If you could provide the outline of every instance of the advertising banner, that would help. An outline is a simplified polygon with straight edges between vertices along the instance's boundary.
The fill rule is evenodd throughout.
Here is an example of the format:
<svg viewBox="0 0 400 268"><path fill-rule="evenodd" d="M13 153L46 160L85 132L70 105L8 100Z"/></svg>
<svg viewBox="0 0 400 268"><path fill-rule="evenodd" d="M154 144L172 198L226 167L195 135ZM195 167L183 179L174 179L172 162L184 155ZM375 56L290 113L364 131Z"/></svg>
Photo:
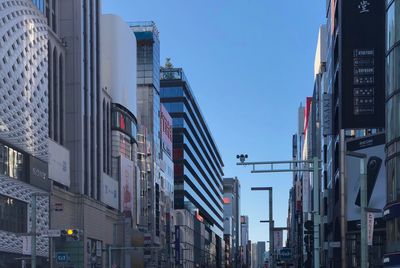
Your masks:
<svg viewBox="0 0 400 268"><path fill-rule="evenodd" d="M367 158L367 198L368 202L367 207L375 209L383 209L386 203L386 191L387 187L385 162L385 153L384 149L385 145L385 133L357 139L347 142L347 150L350 151L366 154ZM350 221L360 220L361 211L360 206L360 182L361 176L360 171L361 159L356 157L346 156L347 207L347 220ZM382 217L382 213L374 213L375 218L379 218Z"/></svg>
<svg viewBox="0 0 400 268"><path fill-rule="evenodd" d="M342 126L339 128L381 128L385 127L385 84L384 80L385 60L385 1L379 0L359 0L357 1L343 1L341 5L341 23L343 36L341 42L342 50L341 59L342 72L341 70L342 86L340 96L342 96L341 103L342 110L341 115Z"/></svg>
<svg viewBox="0 0 400 268"><path fill-rule="evenodd" d="M163 105L160 106L161 116L161 126L160 126L162 134L162 148L171 159L172 157L172 118L167 111Z"/></svg>
<svg viewBox="0 0 400 268"><path fill-rule="evenodd" d="M50 179L59 183L65 186L70 187L70 154L68 150L62 146L49 139L49 164L49 177Z"/></svg>
<svg viewBox="0 0 400 268"><path fill-rule="evenodd" d="M106 204L112 207L117 209L119 208L118 204L119 196L118 185L118 181L115 180L106 174L102 172L102 184L101 189L102 187L101 201Z"/></svg>
<svg viewBox="0 0 400 268"><path fill-rule="evenodd" d="M132 215L133 209L133 203L134 199L133 197L134 187L134 162L122 156L120 156L120 167L121 197L121 211L128 215Z"/></svg>
<svg viewBox="0 0 400 268"><path fill-rule="evenodd" d="M375 218L374 213L370 212L367 212L367 237L368 245L371 246L373 245L373 236L374 228Z"/></svg>
<svg viewBox="0 0 400 268"><path fill-rule="evenodd" d="M278 230L274 231L274 249L277 250L282 249L283 247L283 231L281 230Z"/></svg>
<svg viewBox="0 0 400 268"><path fill-rule="evenodd" d="M35 157L31 156L29 156L29 183L37 187L46 191L50 191L51 186L51 182L48 178L48 164L45 162Z"/></svg>

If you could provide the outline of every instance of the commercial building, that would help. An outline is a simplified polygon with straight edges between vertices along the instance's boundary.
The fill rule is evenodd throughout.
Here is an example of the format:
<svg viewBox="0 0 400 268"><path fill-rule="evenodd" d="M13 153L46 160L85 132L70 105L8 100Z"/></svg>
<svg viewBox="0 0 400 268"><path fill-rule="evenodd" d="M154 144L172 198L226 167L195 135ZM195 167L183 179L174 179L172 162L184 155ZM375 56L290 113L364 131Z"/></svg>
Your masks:
<svg viewBox="0 0 400 268"><path fill-rule="evenodd" d="M127 248L134 246L143 246L143 244L136 244L131 241L143 240L143 235L138 231L140 204L140 185L137 173L137 130L136 77L136 39L129 26L119 17L111 14L101 16L100 42L101 48L101 77L100 81L103 95L102 101L103 123L103 152L109 159L111 155L111 163L107 162L105 157L103 165L101 201L120 212L120 216L115 228L121 232L114 237L114 247ZM120 249L116 249L112 252L112 264L123 266L132 266L139 267L144 266L143 251L139 250L135 251ZM111 176L106 173L111 170Z"/></svg>
<svg viewBox="0 0 400 268"><path fill-rule="evenodd" d="M21 267L24 263L23 256L30 258L34 249L36 254L36 267L48 267L49 246L48 239L41 236L30 236L30 232L43 232L49 229L49 193L51 186L48 176L48 137L49 131L47 110L49 101L48 96L48 45L49 35L45 15L30 1L26 0L15 2L1 0L0 5L0 100L0 204L1 217L0 226L0 267ZM30 245L36 240L36 250Z"/></svg>
<svg viewBox="0 0 400 268"><path fill-rule="evenodd" d="M323 186L327 192L324 196L326 205L326 223L323 235L326 245L323 258L325 266L360 267L360 232L357 226L360 219L359 212L360 208L359 203L352 199L359 195L348 192L351 181L356 180L352 174L360 168L356 165L351 165L351 161L356 159L347 157L345 152L351 149L356 150L372 150L372 147L379 146L379 138L367 136L383 132L385 125L385 113L384 109L385 95L383 88L385 88L384 66L385 62L384 46L385 12L385 1L376 0L360 1L332 0L327 2L327 45L326 78L323 90L330 105L322 105L323 109L327 109L323 128L327 128L325 143L321 146L322 156L326 157L323 180ZM369 259L370 265L375 267L381 265L382 256L385 238L384 227L380 213L375 215L376 220L373 244L373 255ZM383 210L386 188L385 181L375 184L383 187L373 187L371 195L378 199L371 198L368 206ZM364 142L374 144L370 149L360 146L353 146L353 139L365 137ZM355 190L360 187L356 181Z"/></svg>
<svg viewBox="0 0 400 268"><path fill-rule="evenodd" d="M175 196L174 205L176 210L175 245L175 263L188 267L204 266L209 267L222 267L223 263L223 192L222 175L223 161L211 133L201 112L200 107L181 68L161 68L161 101L173 119L173 149Z"/></svg>
<svg viewBox="0 0 400 268"><path fill-rule="evenodd" d="M224 218L224 234L225 248L229 249L229 256L226 254L225 259L226 267L241 267L241 232L240 209L240 183L237 177L233 178L223 178L223 188ZM226 249L225 252L228 252Z"/></svg>
<svg viewBox="0 0 400 268"><path fill-rule="evenodd" d="M242 267L246 268L250 268L251 262L251 243L249 239L249 220L248 216L244 216L240 216L240 242L241 240L240 247L241 256L242 264L241 268Z"/></svg>
<svg viewBox="0 0 400 268"><path fill-rule="evenodd" d="M129 23L132 31L135 34L137 42L137 93L138 115L138 123L143 129L142 137L146 139L147 145L146 152L149 164L145 173L141 173L143 177L141 179L146 184L142 193L144 197L142 204L142 220L141 225L146 234L145 238L147 246L159 247L163 250L153 250L150 254L146 254L146 265L161 267L165 266L167 262L171 261L169 254L171 245L167 243L167 237L172 230L171 219L171 213L167 214L166 207L172 207L172 198L165 198L171 195L171 189L168 190L165 186L165 181L171 179L167 179L166 171L166 165L171 165L167 158L163 155L161 133L160 80L160 47L159 34L156 26L154 22L138 22L136 23ZM169 171L169 177L173 176ZM165 227L168 226L168 232Z"/></svg>
<svg viewBox="0 0 400 268"><path fill-rule="evenodd" d="M399 48L400 50L398 29L400 26L400 15L398 11L400 4L399 0L393 1L386 1L386 93L386 155L387 187L387 196L386 205L384 209L384 215L386 223L386 251L383 260L385 267L400 267L400 238L398 234L398 228L400 220L399 214L400 208L399 204L400 196L398 191L400 183L400 177L398 172L399 164L399 149L397 145L400 136L399 111L399 101L400 73L398 68Z"/></svg>

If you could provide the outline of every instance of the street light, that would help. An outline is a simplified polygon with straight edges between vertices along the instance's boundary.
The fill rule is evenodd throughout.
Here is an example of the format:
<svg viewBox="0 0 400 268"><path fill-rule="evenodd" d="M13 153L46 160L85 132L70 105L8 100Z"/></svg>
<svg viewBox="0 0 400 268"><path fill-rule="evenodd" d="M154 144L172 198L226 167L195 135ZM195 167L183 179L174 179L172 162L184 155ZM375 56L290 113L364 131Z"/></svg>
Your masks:
<svg viewBox="0 0 400 268"><path fill-rule="evenodd" d="M361 243L360 247L361 251L361 268L368 268L368 246L367 237L368 233L367 226L367 187L367 156L366 154L348 151L347 155L361 159L360 164L360 172L361 176L360 183L360 196L361 218Z"/></svg>
<svg viewBox="0 0 400 268"><path fill-rule="evenodd" d="M273 213L273 191L272 187L253 187L252 186L251 191L268 191L269 193L269 232L270 246L271 258L270 267L274 267L275 263L274 244L274 236L273 232L274 228Z"/></svg>

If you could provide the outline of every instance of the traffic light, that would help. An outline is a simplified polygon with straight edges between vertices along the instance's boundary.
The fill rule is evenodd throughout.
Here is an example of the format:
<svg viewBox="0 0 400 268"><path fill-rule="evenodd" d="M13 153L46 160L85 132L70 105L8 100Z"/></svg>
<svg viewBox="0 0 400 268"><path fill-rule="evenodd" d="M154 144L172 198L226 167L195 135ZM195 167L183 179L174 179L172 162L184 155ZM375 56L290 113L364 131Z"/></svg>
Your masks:
<svg viewBox="0 0 400 268"><path fill-rule="evenodd" d="M65 239L76 241L78 241L80 239L79 234L79 230L77 229L65 229L61 230L61 237Z"/></svg>

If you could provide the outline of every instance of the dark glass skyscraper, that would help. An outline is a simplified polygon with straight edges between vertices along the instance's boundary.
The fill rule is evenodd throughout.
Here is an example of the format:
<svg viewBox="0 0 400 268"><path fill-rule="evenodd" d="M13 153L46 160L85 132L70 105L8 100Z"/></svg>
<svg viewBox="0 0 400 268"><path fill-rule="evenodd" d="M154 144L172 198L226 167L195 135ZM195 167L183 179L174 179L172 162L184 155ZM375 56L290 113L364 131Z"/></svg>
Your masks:
<svg viewBox="0 0 400 268"><path fill-rule="evenodd" d="M200 265L205 264L209 267L219 267L222 261L221 256L221 240L223 236L223 205L222 198L223 186L222 182L223 170L223 161L203 115L182 69L178 68L162 68L160 78L161 82L161 101L173 119L173 150L175 195L175 209L184 209L189 211L195 216L194 233L194 243L196 248L197 235L196 225L199 221L205 225L206 237L203 247L200 243L198 249L206 260L208 255L203 253L204 247L209 252L208 256L217 255L210 258L212 263L208 263L203 259L198 261L196 249L194 251L194 261Z"/></svg>

